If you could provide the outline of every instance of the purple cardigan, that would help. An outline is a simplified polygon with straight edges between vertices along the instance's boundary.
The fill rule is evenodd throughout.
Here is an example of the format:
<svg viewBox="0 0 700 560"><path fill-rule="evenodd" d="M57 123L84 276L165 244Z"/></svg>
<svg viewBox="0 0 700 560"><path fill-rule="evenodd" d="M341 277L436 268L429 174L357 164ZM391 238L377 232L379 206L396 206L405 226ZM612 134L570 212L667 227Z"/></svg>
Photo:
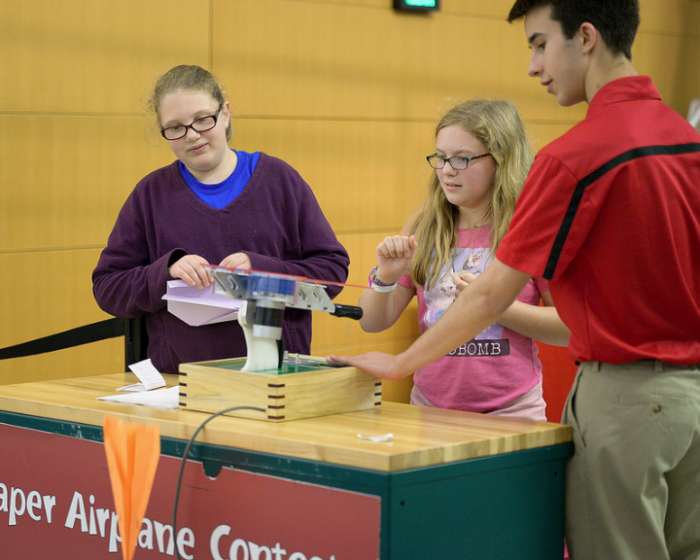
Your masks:
<svg viewBox="0 0 700 560"><path fill-rule="evenodd" d="M178 373L179 363L246 356L245 338L237 321L192 328L168 312L164 299L169 266L186 254L197 254L216 265L231 253L244 252L250 257L253 269L301 276L335 282L345 282L350 258L332 230L310 188L297 172L283 161L262 153L248 185L235 200L221 211L201 202L181 177L177 161L148 175L138 183L121 210L107 244L92 275L94 295L100 308L114 316L128 318L145 314L149 339L148 356L161 372ZM285 348L291 352L310 353L311 315L308 311L287 308L284 315L283 333ZM341 288L329 285L328 292L334 298Z"/></svg>

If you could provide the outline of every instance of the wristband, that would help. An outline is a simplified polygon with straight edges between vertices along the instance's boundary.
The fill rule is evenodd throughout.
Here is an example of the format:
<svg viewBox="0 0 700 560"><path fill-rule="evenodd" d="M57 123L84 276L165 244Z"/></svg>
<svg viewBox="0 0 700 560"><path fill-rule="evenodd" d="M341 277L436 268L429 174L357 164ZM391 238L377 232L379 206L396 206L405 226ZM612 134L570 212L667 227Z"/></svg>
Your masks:
<svg viewBox="0 0 700 560"><path fill-rule="evenodd" d="M386 286L381 286L374 284L370 286L375 292L380 293L386 293L394 291L397 285L398 284L394 284Z"/></svg>
<svg viewBox="0 0 700 560"><path fill-rule="evenodd" d="M389 284L383 282L376 276L377 270L376 266L370 271L369 278L369 286L375 291L379 293L387 293L392 291L397 287L397 282Z"/></svg>

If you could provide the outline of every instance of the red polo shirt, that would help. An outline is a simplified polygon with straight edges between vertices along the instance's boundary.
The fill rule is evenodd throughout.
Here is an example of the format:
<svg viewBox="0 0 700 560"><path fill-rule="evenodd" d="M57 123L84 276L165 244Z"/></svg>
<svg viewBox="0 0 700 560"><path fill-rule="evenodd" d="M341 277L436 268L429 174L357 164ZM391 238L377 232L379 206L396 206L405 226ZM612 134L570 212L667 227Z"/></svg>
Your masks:
<svg viewBox="0 0 700 560"><path fill-rule="evenodd" d="M649 77L638 76L616 80L604 86L591 101L585 120L539 152L518 201L511 225L497 252L498 259L516 269L550 280L549 287L560 315L572 332L569 348L573 360L619 363L642 359L656 359L679 365L700 363L700 134L663 102Z"/></svg>

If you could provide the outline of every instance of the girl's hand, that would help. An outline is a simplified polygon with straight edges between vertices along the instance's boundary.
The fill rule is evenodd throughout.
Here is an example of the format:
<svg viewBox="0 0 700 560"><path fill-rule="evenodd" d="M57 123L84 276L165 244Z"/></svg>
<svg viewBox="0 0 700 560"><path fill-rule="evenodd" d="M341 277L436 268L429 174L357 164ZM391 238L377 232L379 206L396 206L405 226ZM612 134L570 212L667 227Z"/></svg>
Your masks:
<svg viewBox="0 0 700 560"><path fill-rule="evenodd" d="M224 258L218 266L225 267L235 269L241 269L248 270L252 268L252 264L249 257L246 253L240 252L229 255Z"/></svg>
<svg viewBox="0 0 700 560"><path fill-rule="evenodd" d="M473 274L465 272L461 274L454 274L452 278L456 288L456 297L458 297L467 286L477 278L477 276Z"/></svg>
<svg viewBox="0 0 700 560"><path fill-rule="evenodd" d="M409 236L395 236L387 237L378 245L376 250L377 262L377 277L385 283L389 284L397 282L410 266L417 245L414 235Z"/></svg>
<svg viewBox="0 0 700 560"><path fill-rule="evenodd" d="M208 271L203 265L208 264L208 261L202 257L197 255L185 255L168 268L170 276L175 279L181 279L191 286L195 286L199 289L210 286L213 280Z"/></svg>

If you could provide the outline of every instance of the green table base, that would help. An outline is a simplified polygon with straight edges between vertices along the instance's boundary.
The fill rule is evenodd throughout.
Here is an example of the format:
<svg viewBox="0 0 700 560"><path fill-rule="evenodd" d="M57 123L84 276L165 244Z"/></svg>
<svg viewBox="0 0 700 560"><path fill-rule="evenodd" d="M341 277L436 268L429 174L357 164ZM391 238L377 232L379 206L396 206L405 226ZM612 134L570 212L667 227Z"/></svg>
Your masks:
<svg viewBox="0 0 700 560"><path fill-rule="evenodd" d="M201 462L207 474L214 477L223 466L379 496L382 500L381 521L381 560L561 560L563 556L565 472L566 459L573 454L573 445L568 443L434 466L388 473L195 442L189 458ZM0 423L94 441L103 441L100 427L0 411ZM162 437L161 452L165 455L181 457L188 442Z"/></svg>

